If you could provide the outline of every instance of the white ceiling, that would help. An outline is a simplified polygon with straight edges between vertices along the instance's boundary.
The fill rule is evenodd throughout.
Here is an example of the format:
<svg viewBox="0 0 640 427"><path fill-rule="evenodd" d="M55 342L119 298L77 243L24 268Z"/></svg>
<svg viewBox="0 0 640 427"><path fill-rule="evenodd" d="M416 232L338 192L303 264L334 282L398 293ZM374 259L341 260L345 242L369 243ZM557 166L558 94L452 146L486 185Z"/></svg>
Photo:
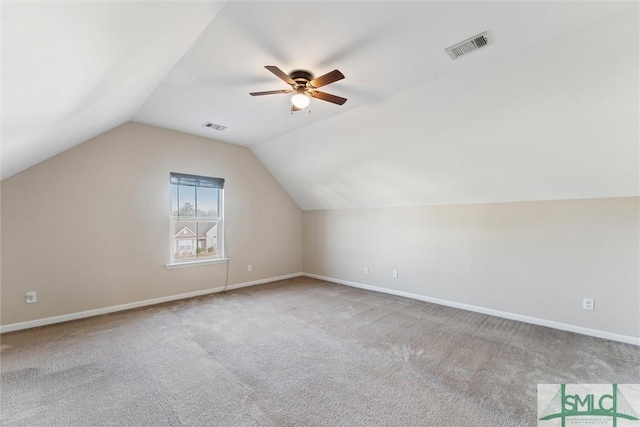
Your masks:
<svg viewBox="0 0 640 427"><path fill-rule="evenodd" d="M198 37L224 3L205 1L191 2L2 2L2 178L5 178L130 120L160 82Z"/></svg>
<svg viewBox="0 0 640 427"><path fill-rule="evenodd" d="M3 178L126 121L132 120L250 147L303 209L338 208L622 196L638 194L638 2L307 2L267 1L214 3L28 3L3 5ZM343 107L312 99L311 112L290 113L288 95L252 97L247 93L288 87L262 67L275 64L286 72L303 67L321 75L338 67L347 78L322 89L349 99ZM442 49L487 29L493 45L452 62ZM206 120L228 126L224 133L201 127Z"/></svg>

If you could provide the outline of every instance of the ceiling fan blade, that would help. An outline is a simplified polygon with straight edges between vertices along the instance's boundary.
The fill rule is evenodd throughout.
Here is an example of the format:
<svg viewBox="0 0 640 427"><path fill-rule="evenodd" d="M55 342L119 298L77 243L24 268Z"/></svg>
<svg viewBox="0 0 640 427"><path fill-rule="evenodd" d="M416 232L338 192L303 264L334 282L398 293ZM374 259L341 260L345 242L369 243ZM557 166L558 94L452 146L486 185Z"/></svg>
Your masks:
<svg viewBox="0 0 640 427"><path fill-rule="evenodd" d="M311 96L318 99L340 105L343 105L347 100L348 99L344 98L323 92L319 91L313 91L315 92L310 92Z"/></svg>
<svg viewBox="0 0 640 427"><path fill-rule="evenodd" d="M265 66L266 69L270 71L275 75L285 82L290 85L296 85L296 82L288 75L276 66Z"/></svg>
<svg viewBox="0 0 640 427"><path fill-rule="evenodd" d="M311 85L314 88L318 88L329 84L345 78L345 77L340 71L336 69L324 75L319 77L312 80L307 84Z"/></svg>
<svg viewBox="0 0 640 427"><path fill-rule="evenodd" d="M252 96L258 96L276 94L284 94L292 92L292 89L287 89L285 90L277 90L269 91L255 92L249 94Z"/></svg>

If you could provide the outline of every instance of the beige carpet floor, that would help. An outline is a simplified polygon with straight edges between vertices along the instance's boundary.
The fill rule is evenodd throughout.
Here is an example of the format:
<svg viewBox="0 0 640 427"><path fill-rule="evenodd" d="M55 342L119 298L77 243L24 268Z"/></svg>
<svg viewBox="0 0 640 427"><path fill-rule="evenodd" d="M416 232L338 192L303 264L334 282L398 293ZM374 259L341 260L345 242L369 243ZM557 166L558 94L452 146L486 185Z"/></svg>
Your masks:
<svg viewBox="0 0 640 427"><path fill-rule="evenodd" d="M640 383L640 353L637 347L402 298L356 289L304 277L259 286L4 335L1 339L1 424L15 426L85 426L96 425L129 426L374 426L536 426L536 388L538 383Z"/></svg>

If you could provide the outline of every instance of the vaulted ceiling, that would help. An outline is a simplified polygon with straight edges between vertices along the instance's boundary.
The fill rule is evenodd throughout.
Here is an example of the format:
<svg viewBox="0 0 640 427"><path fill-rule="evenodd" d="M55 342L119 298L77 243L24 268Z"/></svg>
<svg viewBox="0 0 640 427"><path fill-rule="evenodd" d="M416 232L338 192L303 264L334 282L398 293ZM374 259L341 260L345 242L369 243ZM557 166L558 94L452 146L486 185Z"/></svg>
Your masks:
<svg viewBox="0 0 640 427"><path fill-rule="evenodd" d="M624 196L638 195L639 6L637 2L345 2L230 2L3 3L3 113L2 178L9 176L129 120L133 120L250 147L303 209L342 208ZM339 68L347 78L322 89L349 99L342 107L312 99L311 111L290 112L288 95L250 97L247 93L288 87L263 67L274 64L284 70L307 69L318 75ZM452 62L443 48L487 30L492 43L487 47ZM228 126L222 133L202 126L206 121Z"/></svg>

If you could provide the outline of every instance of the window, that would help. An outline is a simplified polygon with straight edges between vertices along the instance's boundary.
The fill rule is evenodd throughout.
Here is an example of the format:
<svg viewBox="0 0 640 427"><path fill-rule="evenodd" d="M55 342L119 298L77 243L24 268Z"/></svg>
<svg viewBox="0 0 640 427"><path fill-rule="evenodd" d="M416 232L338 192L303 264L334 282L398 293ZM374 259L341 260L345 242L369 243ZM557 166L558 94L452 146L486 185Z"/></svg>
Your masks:
<svg viewBox="0 0 640 427"><path fill-rule="evenodd" d="M171 230L170 234L171 246L171 263L219 259L224 257L223 234L223 195L224 179L176 173L170 173L171 201Z"/></svg>

